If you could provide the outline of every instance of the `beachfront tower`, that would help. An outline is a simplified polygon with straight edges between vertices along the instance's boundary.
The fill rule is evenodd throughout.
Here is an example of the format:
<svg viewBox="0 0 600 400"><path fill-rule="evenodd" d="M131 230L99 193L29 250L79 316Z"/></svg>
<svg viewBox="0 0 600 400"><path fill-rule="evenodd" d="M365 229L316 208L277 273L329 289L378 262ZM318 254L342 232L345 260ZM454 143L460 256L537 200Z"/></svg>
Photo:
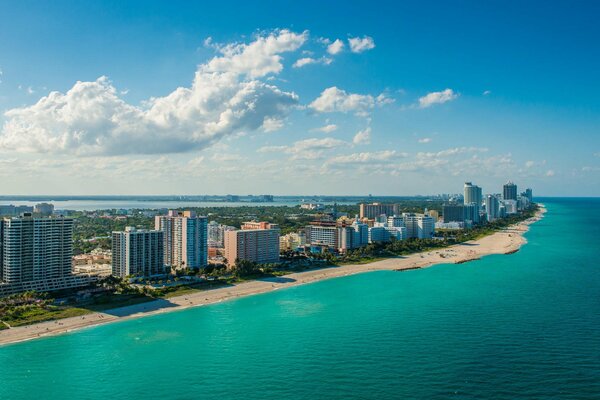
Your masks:
<svg viewBox="0 0 600 400"><path fill-rule="evenodd" d="M177 269L186 268L199 269L205 267L208 261L208 224L207 217L198 216L192 211L184 211L170 210L166 216L155 216L155 229L164 232L164 264Z"/></svg>

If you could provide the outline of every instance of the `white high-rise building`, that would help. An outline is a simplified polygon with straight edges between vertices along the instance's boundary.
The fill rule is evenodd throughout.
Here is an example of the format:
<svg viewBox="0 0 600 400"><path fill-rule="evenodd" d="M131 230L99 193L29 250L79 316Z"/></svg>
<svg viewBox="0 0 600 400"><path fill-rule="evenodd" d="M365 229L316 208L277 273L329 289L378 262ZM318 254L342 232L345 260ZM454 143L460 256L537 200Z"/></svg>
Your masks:
<svg viewBox="0 0 600 400"><path fill-rule="evenodd" d="M165 273L164 254L164 232L156 230L137 229L133 227L127 227L124 232L112 232L112 275L123 278L129 276L151 276Z"/></svg>
<svg viewBox="0 0 600 400"><path fill-rule="evenodd" d="M11 284L19 284L28 283L35 290L41 290L46 283L55 288L59 288L61 279L72 276L73 236L73 218L57 217L42 218L34 217L29 213L25 213L21 216L6 218L2 221L2 246L0 266L0 277L3 282Z"/></svg>
<svg viewBox="0 0 600 400"><path fill-rule="evenodd" d="M474 203L480 206L482 202L482 190L480 186L474 185L470 182L465 182L464 187L464 204L469 204Z"/></svg>
<svg viewBox="0 0 600 400"><path fill-rule="evenodd" d="M155 229L164 232L164 261L165 265L175 268L190 268L197 269L202 268L208 264L208 229L206 217L198 216L192 211L182 211L170 210L166 216L155 216Z"/></svg>
<svg viewBox="0 0 600 400"><path fill-rule="evenodd" d="M488 222L494 221L499 218L500 214L500 203L498 199L495 195L489 194L485 197L485 209L487 217Z"/></svg>
<svg viewBox="0 0 600 400"><path fill-rule="evenodd" d="M388 217L387 222L387 227L405 227L404 218L401 216L396 215Z"/></svg>
<svg viewBox="0 0 600 400"><path fill-rule="evenodd" d="M418 238L422 239L427 238L432 238L435 231L435 223L434 219L430 216L426 214L404 213L402 214L407 231L407 238Z"/></svg>

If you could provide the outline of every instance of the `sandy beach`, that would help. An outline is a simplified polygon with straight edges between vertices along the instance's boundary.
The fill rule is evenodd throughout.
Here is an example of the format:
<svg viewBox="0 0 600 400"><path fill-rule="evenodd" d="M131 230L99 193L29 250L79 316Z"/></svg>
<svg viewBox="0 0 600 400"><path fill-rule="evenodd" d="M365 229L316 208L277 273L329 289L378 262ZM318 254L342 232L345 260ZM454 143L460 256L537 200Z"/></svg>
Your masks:
<svg viewBox="0 0 600 400"><path fill-rule="evenodd" d="M467 242L442 249L418 253L403 257L386 259L367 264L349 265L312 270L276 277L244 282L236 285L198 292L167 299L158 299L150 302L54 321L45 322L27 326L16 327L0 331L0 345L18 342L67 332L97 325L152 315L220 302L244 296L252 295L332 278L380 270L406 270L422 268L445 263L462 263L493 254L509 254L517 251L526 241L523 234L529 229L529 225L541 219L546 210L541 204L540 209L534 217L501 231L474 241Z"/></svg>

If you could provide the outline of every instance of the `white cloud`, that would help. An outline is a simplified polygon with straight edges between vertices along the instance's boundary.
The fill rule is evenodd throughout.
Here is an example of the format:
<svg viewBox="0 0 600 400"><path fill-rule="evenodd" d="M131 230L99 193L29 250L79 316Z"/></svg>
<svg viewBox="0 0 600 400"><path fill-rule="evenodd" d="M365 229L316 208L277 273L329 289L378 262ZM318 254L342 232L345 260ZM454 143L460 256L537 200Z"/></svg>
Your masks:
<svg viewBox="0 0 600 400"><path fill-rule="evenodd" d="M216 153L212 155L211 159L212 161L221 162L236 162L241 161L246 159L238 154L218 153ZM195 164L199 164L203 160L203 156L200 160L196 159L195 159L191 161Z"/></svg>
<svg viewBox="0 0 600 400"><path fill-rule="evenodd" d="M554 170L548 170L545 175L548 177L552 177L556 175L555 174Z"/></svg>
<svg viewBox="0 0 600 400"><path fill-rule="evenodd" d="M328 124L324 126L313 130L318 131L326 133L330 133L338 129L338 126L335 124Z"/></svg>
<svg viewBox="0 0 600 400"><path fill-rule="evenodd" d="M429 143L433 140L431 138L427 137L423 138L418 139L418 143L427 144L425 143Z"/></svg>
<svg viewBox="0 0 600 400"><path fill-rule="evenodd" d="M281 53L294 51L304 44L308 37L308 31L299 34L286 30L279 30L264 36L257 36L254 41L248 44L242 43L235 43L224 45L216 45L217 49L222 55L222 57L215 57L202 67L205 72L228 73L246 74L251 78L256 78L264 76L271 73L277 74L283 69Z"/></svg>
<svg viewBox="0 0 600 400"><path fill-rule="evenodd" d="M369 144L370 142L371 130L370 126L365 129L360 131L354 136L353 140L353 144Z"/></svg>
<svg viewBox="0 0 600 400"><path fill-rule="evenodd" d="M525 162L525 167L528 168L532 168L535 164L535 162L530 160Z"/></svg>
<svg viewBox="0 0 600 400"><path fill-rule="evenodd" d="M327 161L328 164L357 164L374 163L388 161L395 158L401 157L405 157L408 155L404 153L399 154L393 150L386 150L384 151L355 153L347 155L343 155L334 157Z"/></svg>
<svg viewBox="0 0 600 400"><path fill-rule="evenodd" d="M355 53L360 53L367 50L373 49L375 46L374 40L370 36L365 36L362 38L357 37L353 38L349 38L348 40L351 51Z"/></svg>
<svg viewBox="0 0 600 400"><path fill-rule="evenodd" d="M446 89L439 92L432 92L420 98L419 99L419 108L426 108L431 106L435 104L442 104L446 102L451 101L457 98L459 94L454 92L452 89Z"/></svg>
<svg viewBox="0 0 600 400"><path fill-rule="evenodd" d="M272 132L276 131L280 129L284 126L284 124L283 120L275 118L269 117L265 117L263 121L262 127L265 132Z"/></svg>
<svg viewBox="0 0 600 400"><path fill-rule="evenodd" d="M335 55L339 53L343 50L344 46L343 40L337 39L335 41L327 46L327 52L332 55Z"/></svg>
<svg viewBox="0 0 600 400"><path fill-rule="evenodd" d="M0 70L0 83L2 83L3 71L1 67Z"/></svg>
<svg viewBox="0 0 600 400"><path fill-rule="evenodd" d="M348 144L344 141L332 138L310 138L294 142L291 146L265 146L259 149L258 152L263 153L283 153L292 155L292 159L315 159L322 156L323 151L334 149Z"/></svg>
<svg viewBox="0 0 600 400"><path fill-rule="evenodd" d="M324 90L319 97L309 104L309 107L316 111L321 113L336 112L340 112L345 113L352 112L360 116L367 116L369 111L377 105L381 105L389 104L389 99L384 95L380 95L376 98L370 95L365 95L349 93L336 87L331 87Z"/></svg>
<svg viewBox="0 0 600 400"><path fill-rule="evenodd" d="M482 94L485 96L490 95L491 93L491 91L489 90L485 90Z"/></svg>
<svg viewBox="0 0 600 400"><path fill-rule="evenodd" d="M600 157L600 152L597 152L593 154L595 158L596 157Z"/></svg>
<svg viewBox="0 0 600 400"><path fill-rule="evenodd" d="M199 66L191 87L180 87L165 97L148 99L141 107L126 103L106 76L91 82L77 82L67 93L52 92L31 106L8 110L5 114L5 122L0 135L0 147L23 152L60 153L83 155L149 154L192 151L205 148L226 137L262 128L274 128L298 102L298 96L255 78L277 73L282 69L280 53L295 50L305 42L308 33L297 34L284 29L256 38L252 43L217 46L221 55Z"/></svg>
<svg viewBox="0 0 600 400"><path fill-rule="evenodd" d="M330 58L324 57L317 59L309 57L305 57L297 60L293 65L294 68L300 68L308 65L315 64L320 64L327 65L331 64L333 60Z"/></svg>

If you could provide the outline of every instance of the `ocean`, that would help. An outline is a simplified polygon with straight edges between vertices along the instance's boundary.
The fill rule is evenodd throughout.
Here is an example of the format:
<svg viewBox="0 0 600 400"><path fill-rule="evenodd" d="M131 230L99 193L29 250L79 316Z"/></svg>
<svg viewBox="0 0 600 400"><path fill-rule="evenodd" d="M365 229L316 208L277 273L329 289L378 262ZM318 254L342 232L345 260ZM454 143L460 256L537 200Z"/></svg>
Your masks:
<svg viewBox="0 0 600 400"><path fill-rule="evenodd" d="M333 279L203 307L95 327L68 334L0 347L0 399L164 399L578 399L600 399L600 272L597 257L600 232L599 199L538 199L549 208L545 218L532 225L526 236L528 243L516 254L487 256L480 260L458 265L440 265L425 269L402 272L375 272Z"/></svg>

